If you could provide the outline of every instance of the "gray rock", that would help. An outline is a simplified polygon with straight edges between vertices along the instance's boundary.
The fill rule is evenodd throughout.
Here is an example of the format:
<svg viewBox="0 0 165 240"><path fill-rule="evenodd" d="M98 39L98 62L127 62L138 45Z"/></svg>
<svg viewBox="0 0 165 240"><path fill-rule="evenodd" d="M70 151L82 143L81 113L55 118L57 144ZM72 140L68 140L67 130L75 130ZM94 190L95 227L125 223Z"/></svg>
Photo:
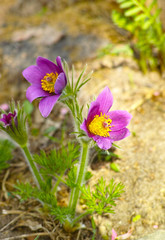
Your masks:
<svg viewBox="0 0 165 240"><path fill-rule="evenodd" d="M137 240L165 240L165 230L159 230L151 234L145 236Z"/></svg>

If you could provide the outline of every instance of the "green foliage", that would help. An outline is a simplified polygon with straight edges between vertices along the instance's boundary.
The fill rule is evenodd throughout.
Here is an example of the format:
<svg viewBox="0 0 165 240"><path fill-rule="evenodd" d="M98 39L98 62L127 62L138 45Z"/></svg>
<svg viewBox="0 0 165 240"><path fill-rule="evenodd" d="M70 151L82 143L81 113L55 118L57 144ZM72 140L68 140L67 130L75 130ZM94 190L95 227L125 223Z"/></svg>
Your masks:
<svg viewBox="0 0 165 240"><path fill-rule="evenodd" d="M115 163L113 162L114 163L110 163L110 167L113 171L118 172L120 172L119 166Z"/></svg>
<svg viewBox="0 0 165 240"><path fill-rule="evenodd" d="M18 184L14 187L18 190L13 193L20 195L18 196L20 196L22 201L25 201L29 199L34 197L34 192L37 192L37 188L33 188L30 183L25 183L27 184L21 183L16 183Z"/></svg>
<svg viewBox="0 0 165 240"><path fill-rule="evenodd" d="M78 144L76 147L74 144L70 143L68 143L68 145L64 147L65 146L60 147L62 148L58 150L55 149L51 150L49 154L47 155L43 150L40 152L40 156L36 154L34 156L34 161L40 165L41 167L41 171L43 175L49 174L54 175L54 173L59 174L59 175L64 174L67 169L71 168L72 165L74 161L76 161L79 156L79 148Z"/></svg>
<svg viewBox="0 0 165 240"><path fill-rule="evenodd" d="M132 218L132 222L135 222L141 219L141 215L137 215Z"/></svg>
<svg viewBox="0 0 165 240"><path fill-rule="evenodd" d="M36 187L31 187L33 186L29 183L16 183L18 184L14 187L18 190L14 192L15 194L20 196L22 201L25 201L29 199L36 199L38 200L45 205L45 206L50 213L50 214L54 216L55 220L60 220L58 221L62 224L67 219L70 214L71 216L70 209L66 207L61 207L57 205L57 200L55 196L52 193L41 190Z"/></svg>
<svg viewBox="0 0 165 240"><path fill-rule="evenodd" d="M55 219L56 220L60 220L58 221L62 224L67 220L70 215L71 217L71 209L69 207L65 207L55 206L57 207L50 210L51 215L53 215Z"/></svg>
<svg viewBox="0 0 165 240"><path fill-rule="evenodd" d="M67 64L64 60L63 65L65 70L66 76L67 74L68 83L61 97L60 96L60 101L66 104L71 111L73 116L76 120L75 125L76 123L76 130L77 130L76 134L78 134L78 137L83 136L85 136L84 132L80 129L80 124L82 123L83 119L82 113L83 109L83 105L81 108L80 106L79 102L78 104L77 95L78 95L80 90L91 78L92 71L88 74L85 74L86 69L86 65L79 75L77 81L74 81L74 67L72 67L72 74L70 79L68 72L69 72L69 69Z"/></svg>
<svg viewBox="0 0 165 240"><path fill-rule="evenodd" d="M55 207L57 206L57 201L54 195L49 192L46 192L42 190L37 188L38 187L31 187L33 186L29 183L16 183L18 184L14 187L18 190L14 193L17 194L21 197L21 200L25 201L32 198L35 199L39 200L39 201L44 203L48 205L48 206Z"/></svg>
<svg viewBox="0 0 165 240"><path fill-rule="evenodd" d="M71 189L77 186L75 182L76 182L77 172L77 165L74 165L70 170L68 173L66 180L66 183Z"/></svg>
<svg viewBox="0 0 165 240"><path fill-rule="evenodd" d="M100 215L104 214L105 213L114 213L113 206L116 206L116 202L115 204L116 199L120 197L121 193L123 193L124 192L123 187L124 189L124 185L120 183L116 184L113 179L110 182L106 187L106 183L103 179L103 177L102 177L95 186L95 191L93 192L91 192L90 187L89 185L87 188L85 186L81 187L81 191L82 193L81 198L85 200L85 204L88 208L87 211L91 214L96 213Z"/></svg>
<svg viewBox="0 0 165 240"><path fill-rule="evenodd" d="M134 41L135 41L133 48L135 55L138 55L138 62L142 70L146 72L148 67L153 70L159 67L165 67L165 33L163 33L162 25L159 17L160 13L160 9L158 9L157 1L153 0L151 4L148 7L145 0L117 0L119 7L123 10L122 12L114 11L112 13L112 18L114 22L118 27L123 28L131 33Z"/></svg>
<svg viewBox="0 0 165 240"><path fill-rule="evenodd" d="M85 175L85 181L87 181L94 175L89 171L87 171Z"/></svg>
<svg viewBox="0 0 165 240"><path fill-rule="evenodd" d="M0 172L4 169L5 169L9 167L8 161L11 159L12 159L12 151L14 147L14 145L8 140L6 140L0 139Z"/></svg>
<svg viewBox="0 0 165 240"><path fill-rule="evenodd" d="M41 173L44 180L44 183L42 187L44 191L49 192L52 188L52 179L56 177L56 182L54 187L52 191L52 193L56 193L58 185L62 182L67 185L71 187L72 185L74 188L75 180L76 174L77 173L73 172L74 167L73 166L76 162L79 156L79 146L72 143L68 143L68 145L64 147L63 145L59 150L55 149L51 150L49 154L47 154L42 150L39 155L35 154L33 157L35 162L40 165L40 173ZM65 173L65 172L70 169L67 180L64 180L63 177Z"/></svg>
<svg viewBox="0 0 165 240"><path fill-rule="evenodd" d="M113 152L112 151L111 149L106 151L104 151L98 147L97 146L95 147L97 151L97 156L98 160L104 160L108 162L113 160L111 159L118 159L121 157Z"/></svg>
<svg viewBox="0 0 165 240"><path fill-rule="evenodd" d="M34 104L32 104L27 100L26 99L23 103L23 105L24 111L26 115L31 115L31 113L32 113L34 108L33 105Z"/></svg>
<svg viewBox="0 0 165 240"><path fill-rule="evenodd" d="M32 120L31 115L33 111L34 107L32 103L31 103L27 100L24 101L22 106L27 117L28 123L30 127L32 124Z"/></svg>
<svg viewBox="0 0 165 240"><path fill-rule="evenodd" d="M121 45L116 45L111 43L109 44L100 50L99 49L98 56L98 57L102 57L109 54L117 56L115 55L123 55L132 57L133 55L133 51L129 44Z"/></svg>
<svg viewBox="0 0 165 240"><path fill-rule="evenodd" d="M38 240L39 238L39 236L37 236L37 238L36 236L34 240Z"/></svg>

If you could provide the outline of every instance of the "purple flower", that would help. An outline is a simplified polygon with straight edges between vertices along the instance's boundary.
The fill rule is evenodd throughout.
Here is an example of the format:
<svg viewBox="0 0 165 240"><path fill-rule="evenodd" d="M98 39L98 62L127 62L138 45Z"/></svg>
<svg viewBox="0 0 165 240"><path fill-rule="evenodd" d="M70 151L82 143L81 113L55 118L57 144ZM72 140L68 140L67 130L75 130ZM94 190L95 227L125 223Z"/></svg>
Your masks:
<svg viewBox="0 0 165 240"><path fill-rule="evenodd" d="M91 103L88 114L87 119L85 119L81 126L81 129L85 131L89 137L93 139L97 144L99 148L106 150L110 148L111 147L113 142L121 140L130 135L129 131L126 127L129 123L131 119L132 115L125 111L120 110L108 112L111 107L113 103L113 98L111 93L108 87L105 87L103 91L100 94L95 101Z"/></svg>
<svg viewBox="0 0 165 240"><path fill-rule="evenodd" d="M23 74L24 78L32 84L27 90L26 95L27 99L31 102L35 99L38 98L42 98L39 104L39 109L43 117L47 117L50 113L51 112L53 107L59 98L61 94L67 83L67 80L66 75L63 69L61 61L61 58L58 56L56 60L57 65L47 59L40 57L37 58L36 63L38 65L32 65L25 69L22 74Z"/></svg>
<svg viewBox="0 0 165 240"><path fill-rule="evenodd" d="M13 118L16 126L17 124L17 114L15 110L14 113L2 114L2 119L1 117L0 121L4 123L4 127L6 128L8 126L12 127L12 120Z"/></svg>

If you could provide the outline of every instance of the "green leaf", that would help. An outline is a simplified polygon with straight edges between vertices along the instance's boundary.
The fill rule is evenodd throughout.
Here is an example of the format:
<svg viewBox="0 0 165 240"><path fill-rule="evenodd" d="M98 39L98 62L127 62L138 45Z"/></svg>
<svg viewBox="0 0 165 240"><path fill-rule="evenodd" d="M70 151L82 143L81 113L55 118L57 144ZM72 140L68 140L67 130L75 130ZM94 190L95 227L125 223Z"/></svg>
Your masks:
<svg viewBox="0 0 165 240"><path fill-rule="evenodd" d="M133 56L133 51L131 47L127 44L126 45L120 46L115 46L110 52L111 54L116 55L121 55L119 54L129 56Z"/></svg>
<svg viewBox="0 0 165 240"><path fill-rule="evenodd" d="M127 8L134 5L134 2L128 1L127 2L121 3L120 6L121 9Z"/></svg>
<svg viewBox="0 0 165 240"><path fill-rule="evenodd" d="M113 171L118 172L120 172L119 166L115 163L110 163L110 167Z"/></svg>
<svg viewBox="0 0 165 240"><path fill-rule="evenodd" d="M87 181L94 175L89 171L87 171L85 175L85 181Z"/></svg>
<svg viewBox="0 0 165 240"><path fill-rule="evenodd" d="M132 221L135 222L139 220L140 218L141 220L141 215L135 215L137 216L133 217Z"/></svg>
<svg viewBox="0 0 165 240"><path fill-rule="evenodd" d="M45 129L44 134L45 135L49 134L50 133L55 131L56 129L57 131L57 127L53 126L48 127L50 128Z"/></svg>
<svg viewBox="0 0 165 240"><path fill-rule="evenodd" d="M54 195L50 193L43 190L36 188L38 187L34 187L29 183L20 183L18 182L15 186L15 187L17 190L13 193L19 195L21 198L21 200L35 199L40 201L52 207L52 208L57 206L57 201Z"/></svg>
<svg viewBox="0 0 165 240"><path fill-rule="evenodd" d="M150 12L155 5L157 5L157 0L153 0L149 6L148 11Z"/></svg>
<svg viewBox="0 0 165 240"><path fill-rule="evenodd" d="M79 86L79 84L81 81L86 70L87 66L85 66L79 76L77 81L76 82L75 88L74 91L75 95Z"/></svg>
<svg viewBox="0 0 165 240"><path fill-rule="evenodd" d="M39 236L38 236L33 240L38 240L39 238Z"/></svg>
<svg viewBox="0 0 165 240"><path fill-rule="evenodd" d="M137 16L136 16L134 20L136 21L134 22L137 22L143 20L147 18L146 14L141 14Z"/></svg>
<svg viewBox="0 0 165 240"><path fill-rule="evenodd" d="M119 198L124 191L123 192L124 185L123 185L120 183L116 184L113 179L110 181L108 185L106 185L106 183L103 179L103 177L102 177L95 186L95 190L92 192L91 193L90 186L86 187L85 185L80 188L82 193L81 196L81 198L85 200L85 205L86 205L88 209L86 210L91 214L96 213L100 215L104 214L105 213L114 213L113 205L114 207L116 204L115 202L117 198Z"/></svg>
<svg viewBox="0 0 165 240"><path fill-rule="evenodd" d="M119 4L120 9L124 9L124 11L120 11L120 13L116 11L112 11L112 19L117 26L124 29L128 31L132 34L132 39L134 40L132 43L134 52L134 56L139 56L137 60L141 70L145 73L149 67L152 71L160 68L160 65L164 66L164 45L162 39L163 31L162 24L160 20L160 13L161 9L158 8L157 0L152 0L149 6L146 4L146 0L116 0ZM155 60L155 52L158 57Z"/></svg>
<svg viewBox="0 0 165 240"><path fill-rule="evenodd" d="M14 148L14 147L13 143L8 140L0 139L0 172L4 169L8 168L9 166L8 161L12 159L12 152Z"/></svg>
<svg viewBox="0 0 165 240"><path fill-rule="evenodd" d="M142 10L141 7L134 7L130 9L126 11L125 11L124 15L128 17L132 16L138 13Z"/></svg>
<svg viewBox="0 0 165 240"><path fill-rule="evenodd" d="M113 146L119 149L121 149L117 144L113 143L112 144Z"/></svg>
<svg viewBox="0 0 165 240"><path fill-rule="evenodd" d="M62 146L61 149L57 150L55 149L51 150L49 154L47 154L42 150L40 153L40 155L35 154L34 157L34 161L40 165L41 167L40 171L42 171L42 174L47 175L52 174L50 175L54 175L54 173L59 174L64 174L67 169L71 168L72 164L78 159L79 155L79 146L69 142L67 146Z"/></svg>
<svg viewBox="0 0 165 240"><path fill-rule="evenodd" d="M77 172L77 166L76 165L72 167L68 174L68 176L66 180L66 184L71 188L73 188L77 186L76 182Z"/></svg>
<svg viewBox="0 0 165 240"><path fill-rule="evenodd" d="M57 206L51 209L50 207L50 212L54 217L55 220L57 220L62 224L67 220L70 215L71 217L71 209L67 207L63 207Z"/></svg>
<svg viewBox="0 0 165 240"><path fill-rule="evenodd" d="M157 18L157 23L158 21L157 17L158 18L159 17L161 10L162 9L157 9L155 12L154 17L155 21Z"/></svg>
<svg viewBox="0 0 165 240"><path fill-rule="evenodd" d="M26 99L23 103L23 107L26 114L26 115L30 115L32 113L33 109L34 109L33 104L32 104L27 100Z"/></svg>
<svg viewBox="0 0 165 240"><path fill-rule="evenodd" d="M144 24L143 26L142 24L142 29L146 30L152 25L152 21L151 20L147 20Z"/></svg>

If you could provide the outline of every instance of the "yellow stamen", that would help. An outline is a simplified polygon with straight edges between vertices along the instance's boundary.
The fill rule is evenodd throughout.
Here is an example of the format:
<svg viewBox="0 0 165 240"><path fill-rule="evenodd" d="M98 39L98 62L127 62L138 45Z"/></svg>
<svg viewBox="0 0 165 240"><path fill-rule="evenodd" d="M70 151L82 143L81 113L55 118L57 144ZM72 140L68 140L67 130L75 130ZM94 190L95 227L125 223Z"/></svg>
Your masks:
<svg viewBox="0 0 165 240"><path fill-rule="evenodd" d="M109 132L111 131L111 127L110 125L112 121L108 116L104 114L103 116L101 112L100 116L98 115L95 116L93 120L89 123L88 128L89 130L92 134L101 136L106 137L110 136Z"/></svg>
<svg viewBox="0 0 165 240"><path fill-rule="evenodd" d="M48 93L53 93L55 92L54 87L56 81L58 76L58 73L53 73L53 72L49 74L48 72L41 81L41 85L43 90L46 91L50 92Z"/></svg>

